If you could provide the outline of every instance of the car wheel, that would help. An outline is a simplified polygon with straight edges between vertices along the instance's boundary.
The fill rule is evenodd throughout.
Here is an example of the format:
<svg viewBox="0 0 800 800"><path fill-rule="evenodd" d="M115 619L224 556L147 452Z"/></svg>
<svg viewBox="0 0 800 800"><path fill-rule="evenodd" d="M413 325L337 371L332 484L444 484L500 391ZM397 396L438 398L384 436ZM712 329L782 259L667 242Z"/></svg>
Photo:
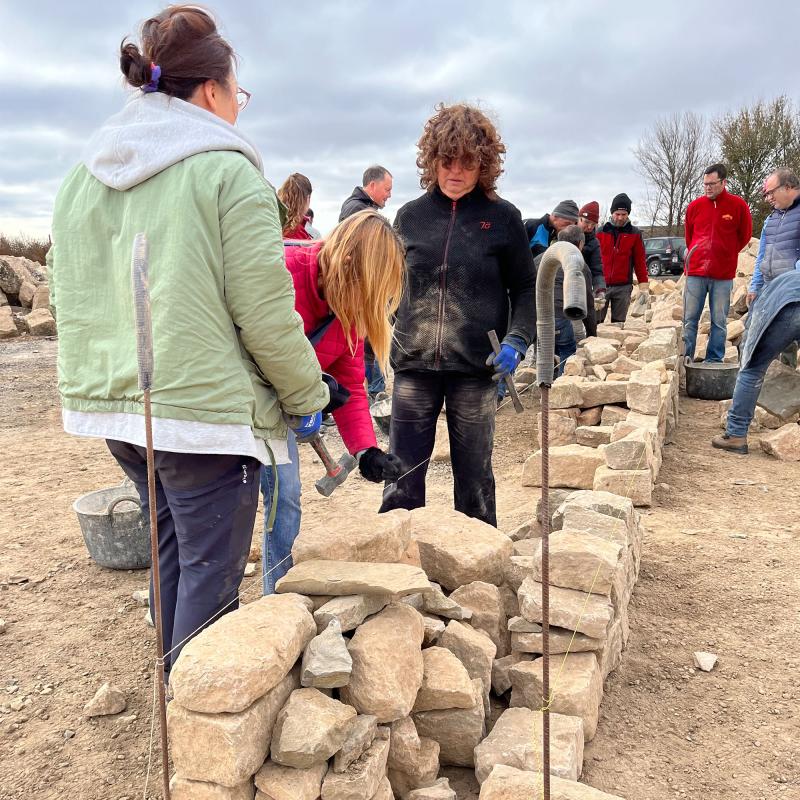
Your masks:
<svg viewBox="0 0 800 800"><path fill-rule="evenodd" d="M659 259L654 259L647 263L647 269L649 277L659 277L661 274L661 267Z"/></svg>

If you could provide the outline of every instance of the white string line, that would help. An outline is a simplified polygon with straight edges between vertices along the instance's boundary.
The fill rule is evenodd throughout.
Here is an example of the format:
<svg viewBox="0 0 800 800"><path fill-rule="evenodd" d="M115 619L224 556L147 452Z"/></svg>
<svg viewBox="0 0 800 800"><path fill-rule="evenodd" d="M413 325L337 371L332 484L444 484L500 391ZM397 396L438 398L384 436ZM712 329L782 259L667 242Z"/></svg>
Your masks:
<svg viewBox="0 0 800 800"><path fill-rule="evenodd" d="M157 680L161 681L159 663L154 663L153 698L151 712L151 721L149 742L147 767L145 779L145 783L143 791L142 800L147 800L147 791L152 764L152 755L154 736L156 712L155 714L157 699Z"/></svg>

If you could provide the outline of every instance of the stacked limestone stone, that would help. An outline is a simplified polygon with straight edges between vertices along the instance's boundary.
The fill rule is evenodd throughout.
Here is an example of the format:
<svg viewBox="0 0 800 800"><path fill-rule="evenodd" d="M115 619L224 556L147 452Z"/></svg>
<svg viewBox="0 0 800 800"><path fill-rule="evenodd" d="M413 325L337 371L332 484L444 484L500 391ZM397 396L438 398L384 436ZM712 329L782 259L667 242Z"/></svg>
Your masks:
<svg viewBox="0 0 800 800"><path fill-rule="evenodd" d="M294 566L278 585L279 594L262 598L224 617L189 643L172 671L168 725L174 766L173 797L196 800L370 800L454 800L456 795L440 772L442 766L473 767L489 798L535 797L529 786L541 781L541 668L540 591L535 523L515 532L516 541L492 527L451 510L425 508L305 528L293 546ZM551 551L552 659L552 773L559 778L559 796L570 800L610 798L579 783L585 741L595 734L604 676L617 665L627 636L627 605L638 568L641 540L638 517L630 501L604 493L577 492L570 494L555 512Z"/></svg>
<svg viewBox="0 0 800 800"><path fill-rule="evenodd" d="M7 256L0 256L0 339L16 337L22 333L34 335L55 335L56 329L55 322L49 310L50 300L45 268L40 264L21 257Z"/></svg>
<svg viewBox="0 0 800 800"><path fill-rule="evenodd" d="M564 375L554 382L550 392L550 486L607 491L631 497L636 505L650 506L653 487L660 469L662 444L669 441L677 421L679 384L678 363L680 343L680 291L677 287L659 297L647 313L648 320L631 318L622 325L598 325L598 336L582 340L576 354L566 361ZM526 486L541 486L541 451L536 451L525 463L522 482Z"/></svg>

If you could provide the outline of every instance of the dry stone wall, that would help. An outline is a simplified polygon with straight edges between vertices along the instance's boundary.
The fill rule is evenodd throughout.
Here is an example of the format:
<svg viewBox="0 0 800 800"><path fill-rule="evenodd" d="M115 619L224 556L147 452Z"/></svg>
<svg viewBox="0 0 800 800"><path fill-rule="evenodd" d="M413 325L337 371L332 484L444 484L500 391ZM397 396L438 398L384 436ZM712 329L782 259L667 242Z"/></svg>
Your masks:
<svg viewBox="0 0 800 800"><path fill-rule="evenodd" d="M176 798L300 800L455 800L455 793L439 770L448 765L472 768L487 797L514 797L541 776L542 664L540 529L534 518L508 535L451 509L426 508L337 521L336 529L326 528L327 547L320 547L322 527L310 526L299 535L292 552L297 563L278 584L278 593L255 601L222 618L187 645L172 671L168 726L175 775L171 781ZM564 492L554 509L551 542L551 686L552 770L564 798L611 798L578 782L582 769L584 744L596 734L604 678L619 664L628 635L627 607L639 569L642 536L640 518L631 500L610 493L583 490Z"/></svg>
<svg viewBox="0 0 800 800"><path fill-rule="evenodd" d="M9 256L0 256L0 339L12 338L25 333L32 335L56 335L56 325L49 308L50 302L46 268L37 263L21 257Z"/></svg>

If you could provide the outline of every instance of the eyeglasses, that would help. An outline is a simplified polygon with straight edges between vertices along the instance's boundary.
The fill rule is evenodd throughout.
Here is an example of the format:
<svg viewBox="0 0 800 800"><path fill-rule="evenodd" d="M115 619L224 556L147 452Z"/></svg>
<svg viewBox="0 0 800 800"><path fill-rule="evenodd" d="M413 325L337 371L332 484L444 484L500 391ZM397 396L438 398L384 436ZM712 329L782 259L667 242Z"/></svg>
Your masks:
<svg viewBox="0 0 800 800"><path fill-rule="evenodd" d="M785 186L785 184L780 184L769 191L764 191L763 196L766 200L771 199L774 195L774 193Z"/></svg>
<svg viewBox="0 0 800 800"><path fill-rule="evenodd" d="M707 188L708 187L712 187L722 182L722 178L714 181L703 181L703 186Z"/></svg>
<svg viewBox="0 0 800 800"><path fill-rule="evenodd" d="M236 96L239 111L243 111L248 104L251 98L252 94L246 90L241 87L237 87Z"/></svg>

